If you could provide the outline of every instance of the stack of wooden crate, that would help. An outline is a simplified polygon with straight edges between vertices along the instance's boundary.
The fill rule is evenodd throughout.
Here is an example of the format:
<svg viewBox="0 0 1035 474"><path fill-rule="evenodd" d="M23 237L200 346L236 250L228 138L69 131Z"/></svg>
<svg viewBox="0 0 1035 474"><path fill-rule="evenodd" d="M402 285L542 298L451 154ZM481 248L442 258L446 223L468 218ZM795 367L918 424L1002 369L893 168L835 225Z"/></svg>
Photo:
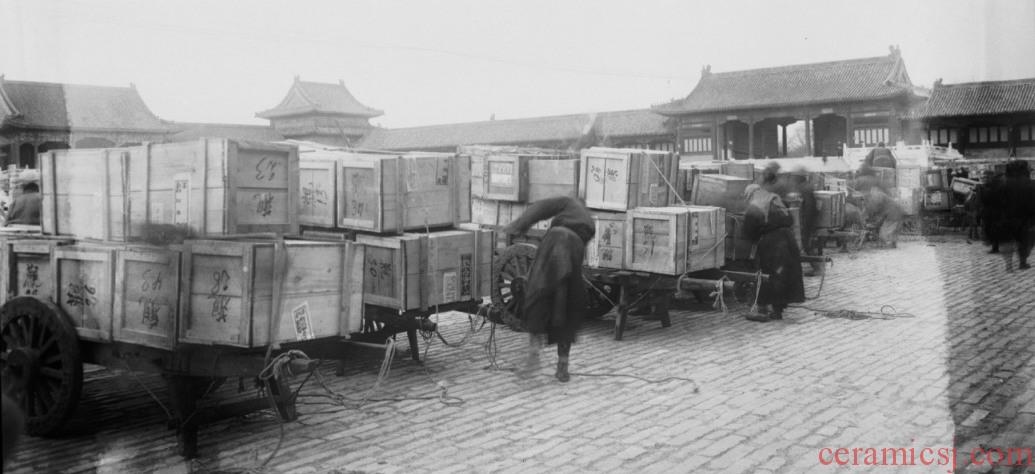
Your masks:
<svg viewBox="0 0 1035 474"><path fill-rule="evenodd" d="M668 275L679 275L688 272L721 267L724 263L725 215L721 208L705 206L687 206L679 192L684 184L679 178L678 160L672 153L636 149L591 148L582 152L579 194L593 212L596 223L596 235L587 248L587 263L590 267L633 270Z"/></svg>
<svg viewBox="0 0 1035 474"><path fill-rule="evenodd" d="M299 156L294 146L221 139L203 139L195 141L120 148L63 150L41 154L42 230L49 236L4 242L2 297L31 296L53 302L71 318L82 340L131 343L171 350L183 343L248 348L325 337L347 337L360 329L359 312L352 311L347 296L349 243L275 239L298 234Z"/></svg>
<svg viewBox="0 0 1035 474"><path fill-rule="evenodd" d="M300 215L306 230L318 230L325 234L339 232L353 240L351 269L357 272L349 278L349 294L361 294L363 303L402 312L425 309L437 305L477 300L489 295L493 237L493 231L460 227L470 222L473 209L470 197L472 178L470 156L456 153L411 152L403 153L372 152L358 153L335 150L303 149L300 178Z"/></svg>

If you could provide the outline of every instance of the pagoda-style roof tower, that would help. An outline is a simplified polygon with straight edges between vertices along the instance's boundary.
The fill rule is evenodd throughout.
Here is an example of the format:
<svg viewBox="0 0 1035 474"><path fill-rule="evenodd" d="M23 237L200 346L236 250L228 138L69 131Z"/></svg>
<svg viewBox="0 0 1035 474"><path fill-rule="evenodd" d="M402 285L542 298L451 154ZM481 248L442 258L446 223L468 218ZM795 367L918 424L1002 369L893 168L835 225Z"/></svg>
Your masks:
<svg viewBox="0 0 1035 474"><path fill-rule="evenodd" d="M351 94L342 81L336 84L301 81L297 76L285 98L274 108L255 114L259 117L268 119L277 132L286 138L311 141L335 145L347 145L356 143L372 129L369 119L384 114L381 110L371 108L361 103Z"/></svg>

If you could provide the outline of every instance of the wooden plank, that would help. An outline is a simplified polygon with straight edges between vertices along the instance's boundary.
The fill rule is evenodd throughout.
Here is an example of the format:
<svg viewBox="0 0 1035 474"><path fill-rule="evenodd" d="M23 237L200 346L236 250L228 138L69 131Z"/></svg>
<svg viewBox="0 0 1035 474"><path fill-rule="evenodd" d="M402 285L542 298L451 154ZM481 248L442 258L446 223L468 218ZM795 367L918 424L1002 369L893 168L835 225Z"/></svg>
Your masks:
<svg viewBox="0 0 1035 474"><path fill-rule="evenodd" d="M680 275L686 271L686 263L688 221L690 210L685 207L661 207L657 208L639 208L631 210L627 213L625 260L625 267L631 270L668 275Z"/></svg>
<svg viewBox="0 0 1035 474"><path fill-rule="evenodd" d="M578 197L580 159L533 159L528 161L528 181L527 202L533 202L547 198L561 196Z"/></svg>
<svg viewBox="0 0 1035 474"><path fill-rule="evenodd" d="M691 272L719 268L725 265L725 257L727 230L726 226L725 209L717 207L701 206L689 206L690 211L688 227L688 259L685 272Z"/></svg>
<svg viewBox="0 0 1035 474"><path fill-rule="evenodd" d="M525 202L528 194L529 180L529 172L528 163L532 157L519 155L493 155L488 157L485 163L485 189L484 198L504 201Z"/></svg>
<svg viewBox="0 0 1035 474"><path fill-rule="evenodd" d="M131 246L116 251L116 259L113 340L164 349L175 348L177 337L176 325L179 319L180 250L140 246Z"/></svg>
<svg viewBox="0 0 1035 474"><path fill-rule="evenodd" d="M5 237L0 239L0 289L0 306L11 298L19 296L32 296L47 301L53 301L55 297L52 261L53 248L68 241L19 237Z"/></svg>
<svg viewBox="0 0 1035 474"><path fill-rule="evenodd" d="M727 212L740 213L744 211L746 204L743 194L747 186L752 183L748 180L740 177L717 174L698 174L694 186L692 204L698 205L723 207Z"/></svg>
<svg viewBox="0 0 1035 474"><path fill-rule="evenodd" d="M51 264L54 276L54 286L57 298L56 303L73 321L80 338L93 341L108 342L112 340L113 323L114 271L114 247L100 245L80 244L74 246L58 247L54 250Z"/></svg>
<svg viewBox="0 0 1035 474"><path fill-rule="evenodd" d="M337 218L337 202L336 198L337 180L337 160L323 156L316 157L303 155L300 163L299 180L299 224L304 225L309 225L330 228L334 228Z"/></svg>

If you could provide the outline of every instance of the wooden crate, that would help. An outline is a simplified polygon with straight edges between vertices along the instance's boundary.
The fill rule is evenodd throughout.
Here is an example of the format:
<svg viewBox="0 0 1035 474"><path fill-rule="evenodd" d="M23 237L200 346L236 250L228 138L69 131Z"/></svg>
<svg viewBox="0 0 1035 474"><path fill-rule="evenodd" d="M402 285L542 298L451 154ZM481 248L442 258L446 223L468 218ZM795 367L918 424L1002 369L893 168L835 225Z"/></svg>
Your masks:
<svg viewBox="0 0 1035 474"><path fill-rule="evenodd" d="M405 231L450 226L470 220L469 157L443 153L413 153L400 156L392 156L350 153L340 158L338 185L338 225L343 228L380 233L401 233Z"/></svg>
<svg viewBox="0 0 1035 474"><path fill-rule="evenodd" d="M573 175L565 168L576 165L557 164L552 162L572 160L573 156L568 152L538 148L507 146L472 145L459 147L458 153L468 158L470 169L470 193L472 197L517 202L532 201L557 195L576 195L574 194L554 194L558 192L568 192L563 187L568 183L577 189L577 174ZM532 163L541 161L546 163Z"/></svg>
<svg viewBox="0 0 1035 474"><path fill-rule="evenodd" d="M846 197L845 193L834 191L815 191L815 195L818 214L815 227L819 229L841 229L844 225Z"/></svg>
<svg viewBox="0 0 1035 474"><path fill-rule="evenodd" d="M472 214L471 221L476 224L493 227L503 227L520 217L524 211L528 209L528 204L484 199L478 198L472 198ZM548 230L551 220L543 220L534 224L531 228L537 230Z"/></svg>
<svg viewBox="0 0 1035 474"><path fill-rule="evenodd" d="M924 210L933 211L946 211L952 208L951 192L945 190L926 190L923 195L922 206Z"/></svg>
<svg viewBox="0 0 1035 474"><path fill-rule="evenodd" d="M53 301L55 297L52 264L52 254L55 247L69 243L67 241L22 237L1 237L0 242L0 305L4 304L8 299L20 296L31 296L46 301Z"/></svg>
<svg viewBox="0 0 1035 474"><path fill-rule="evenodd" d="M926 169L918 167L900 167L896 169L896 186L900 188L923 188Z"/></svg>
<svg viewBox="0 0 1035 474"><path fill-rule="evenodd" d="M519 155L495 155L486 158L484 166L484 183L485 189L484 198L503 201L526 202L529 190L529 162L532 157Z"/></svg>
<svg viewBox="0 0 1035 474"><path fill-rule="evenodd" d="M364 303L403 311L429 308L435 305L477 300L489 295L494 241L493 231L448 230L421 234L405 234L401 236L382 236L358 235L356 243L362 245L363 285Z"/></svg>
<svg viewBox="0 0 1035 474"><path fill-rule="evenodd" d="M277 243L273 241L229 241L189 240L184 244L183 287L181 291L181 315L178 328L180 342L250 348L263 347L271 342L278 343L348 335L359 330L361 319L350 300L353 284L359 276L357 272L347 272L350 242L286 241L280 251L285 261L280 293L281 301L280 308L273 308L274 301Z"/></svg>
<svg viewBox="0 0 1035 474"><path fill-rule="evenodd" d="M947 169L941 168L939 169L931 169L926 172L924 176L924 188L931 190L943 190L948 189L950 183L949 170Z"/></svg>
<svg viewBox="0 0 1035 474"><path fill-rule="evenodd" d="M823 179L823 189L827 191L831 191L844 193L848 193L848 180L827 175Z"/></svg>
<svg viewBox="0 0 1035 474"><path fill-rule="evenodd" d="M592 209L622 211L640 207L655 206L666 206L677 190L669 187L674 187L677 180L678 162L672 153L647 150L600 148L596 147L582 150L579 191L580 197L585 198L586 206Z"/></svg>
<svg viewBox="0 0 1035 474"><path fill-rule="evenodd" d="M109 245L80 244L54 248L51 261L56 303L71 319L80 338L91 341L108 342L112 341L114 289L114 262L115 248Z"/></svg>
<svg viewBox="0 0 1035 474"><path fill-rule="evenodd" d="M951 191L957 193L964 195L968 195L973 192L979 183L979 181L965 178L956 177L952 179L950 187Z"/></svg>
<svg viewBox="0 0 1035 474"><path fill-rule="evenodd" d="M720 174L738 177L754 182L756 173L755 165L751 163L742 163L730 161L722 162L720 170Z"/></svg>
<svg viewBox="0 0 1035 474"><path fill-rule="evenodd" d="M682 207L638 208L627 212L625 252L625 265L627 269L669 275L680 275L684 273L721 267L725 262L725 212L722 208L697 206Z"/></svg>
<svg viewBox="0 0 1035 474"><path fill-rule="evenodd" d="M528 162L529 173L527 201L531 203L543 199L561 196L578 197L580 159L533 159Z"/></svg>
<svg viewBox="0 0 1035 474"><path fill-rule="evenodd" d="M310 152L301 155L299 166L299 215L298 219L300 225L327 228L335 227L337 220L337 159L333 154L325 152Z"/></svg>
<svg viewBox="0 0 1035 474"><path fill-rule="evenodd" d="M626 215L622 213L615 213L603 211L598 211L593 213L595 224L595 237L588 242L586 249L586 262L589 267L596 268L624 269L624 264Z"/></svg>
<svg viewBox="0 0 1035 474"><path fill-rule="evenodd" d="M116 251L113 324L113 341L131 343L164 349L173 349L177 341L176 326L179 320L180 274L181 251L177 248L167 248L136 246L129 246Z"/></svg>
<svg viewBox="0 0 1035 474"><path fill-rule="evenodd" d="M698 174L693 188L691 204L698 205L722 207L728 212L741 213L745 210L746 202L744 191L748 185L753 183L749 180L738 177L719 174Z"/></svg>
<svg viewBox="0 0 1035 474"><path fill-rule="evenodd" d="M298 156L295 147L220 139L203 139L198 141L149 145L125 148L51 151L41 156L41 174L43 195L42 226L44 233L105 240L124 241L153 237L155 226L172 226L184 234L200 236L263 232L295 234L298 230Z"/></svg>
<svg viewBox="0 0 1035 474"><path fill-rule="evenodd" d="M916 188L898 188L898 195L894 198L903 211L904 214L908 216L913 216L918 215L921 207L921 203L924 190Z"/></svg>

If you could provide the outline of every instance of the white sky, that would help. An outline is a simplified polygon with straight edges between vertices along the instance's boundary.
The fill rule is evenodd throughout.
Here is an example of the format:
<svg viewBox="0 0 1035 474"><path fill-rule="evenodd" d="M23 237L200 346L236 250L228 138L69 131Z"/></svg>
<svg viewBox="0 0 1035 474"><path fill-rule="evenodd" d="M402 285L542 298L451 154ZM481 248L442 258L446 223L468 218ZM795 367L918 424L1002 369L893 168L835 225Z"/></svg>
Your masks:
<svg viewBox="0 0 1035 474"><path fill-rule="evenodd" d="M714 72L884 55L892 43L900 46L914 84L929 86L940 76L946 83L1035 77L1035 0L749 1L630 0L626 1L480 0L393 1L389 0L265 1L0 0L0 71L7 79L104 85L135 85L153 112L168 120L266 124L253 115L278 104L296 75L308 81L337 82L340 78L362 103L386 112L373 123L394 127L520 117L641 108L687 95L696 83L702 66L710 63Z"/></svg>

